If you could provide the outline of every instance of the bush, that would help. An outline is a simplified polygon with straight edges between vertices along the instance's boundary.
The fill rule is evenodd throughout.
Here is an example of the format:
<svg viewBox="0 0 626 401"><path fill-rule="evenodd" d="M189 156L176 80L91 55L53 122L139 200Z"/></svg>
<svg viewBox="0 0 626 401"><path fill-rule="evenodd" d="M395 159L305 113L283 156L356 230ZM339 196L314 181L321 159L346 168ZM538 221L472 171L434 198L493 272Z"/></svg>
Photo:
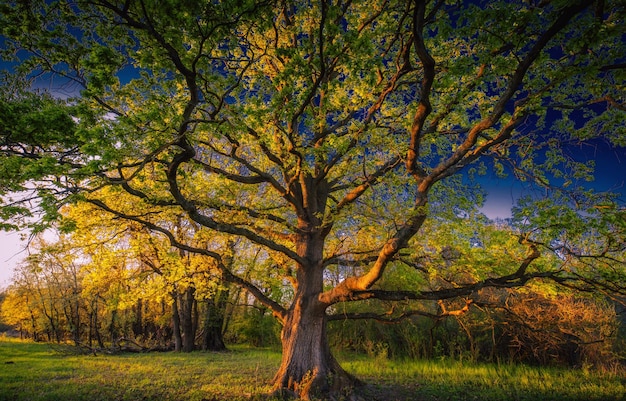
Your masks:
<svg viewBox="0 0 626 401"><path fill-rule="evenodd" d="M280 325L276 318L274 318L267 308L259 306L246 306L243 312L236 317L229 326L229 329L225 336L229 342L238 343L243 343L258 347L272 347L280 344Z"/></svg>
<svg viewBox="0 0 626 401"><path fill-rule="evenodd" d="M591 365L597 367L617 363L617 358L612 349L615 341L619 324L613 307L607 303L587 298L578 298L571 295L562 295L551 297L538 293L518 293L511 295L501 313L502 335L516 359L543 364L553 363L571 366Z"/></svg>
<svg viewBox="0 0 626 401"><path fill-rule="evenodd" d="M476 303L467 313L439 320L419 316L394 324L384 324L376 321L358 320L332 321L329 326L329 337L332 345L340 350L357 352L380 358L383 353L392 358L419 358L448 357L461 360L505 361L577 367L591 367L615 370L620 361L616 351L620 340L618 333L620 324L613 305L605 301L566 294L550 295L540 290L526 289L515 290L491 289L481 291L475 299ZM457 299L444 302L440 305L448 310L457 310L466 304L464 300ZM437 304L425 303L413 303L410 307L433 311ZM359 312L356 308L347 312Z"/></svg>

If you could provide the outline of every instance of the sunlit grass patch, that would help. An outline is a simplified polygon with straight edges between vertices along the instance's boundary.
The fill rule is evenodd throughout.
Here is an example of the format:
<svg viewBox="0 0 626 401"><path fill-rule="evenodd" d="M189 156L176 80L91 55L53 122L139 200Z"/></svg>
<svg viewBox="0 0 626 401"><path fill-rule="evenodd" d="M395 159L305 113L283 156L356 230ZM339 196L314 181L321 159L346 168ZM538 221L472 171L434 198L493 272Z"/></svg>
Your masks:
<svg viewBox="0 0 626 401"><path fill-rule="evenodd" d="M135 401L200 401L205 400L218 401L258 399L271 391L269 383L280 363L280 352L235 346L231 352L217 353L194 352L189 354L174 353L125 354L117 355L82 355L72 352L74 348L35 343L14 341L8 342L0 338L0 401L98 401L102 400ZM572 370L509 364L482 364L450 360L424 361L407 360L401 361L350 354L340 355L341 366L367 383L364 393L370 401L501 400L560 400L609 401L626 399L626 380L622 377L581 370Z"/></svg>
<svg viewBox="0 0 626 401"><path fill-rule="evenodd" d="M537 367L515 364L494 364L463 362L446 359L435 361L420 361L410 360L402 361L371 359L352 356L341 362L343 366L358 377L370 381L410 387L424 399L433 400L443 399L458 400L594 400L626 400L626 380L618 376L552 367Z"/></svg>
<svg viewBox="0 0 626 401"><path fill-rule="evenodd" d="M279 357L274 353L242 348L223 353L208 353L198 352L189 354L169 353L106 355L72 355L62 352L58 346L52 347L45 344L6 342L0 340L0 364L5 364L0 371L0 401L39 400L129 400L197 400L210 399L231 400L269 392L268 383L279 363Z"/></svg>

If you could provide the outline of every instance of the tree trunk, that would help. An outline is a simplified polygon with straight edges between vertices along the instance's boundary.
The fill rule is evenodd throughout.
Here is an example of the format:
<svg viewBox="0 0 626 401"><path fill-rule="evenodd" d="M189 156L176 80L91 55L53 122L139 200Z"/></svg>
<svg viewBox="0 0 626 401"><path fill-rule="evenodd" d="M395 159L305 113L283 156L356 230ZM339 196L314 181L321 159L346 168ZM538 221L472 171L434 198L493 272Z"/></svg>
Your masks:
<svg viewBox="0 0 626 401"><path fill-rule="evenodd" d="M183 342L182 347L182 352L192 352L195 348L195 326L193 320L193 309L195 288L191 287L188 287L183 294L179 303L180 307L180 318L182 337Z"/></svg>
<svg viewBox="0 0 626 401"><path fill-rule="evenodd" d="M143 337L144 333L143 310L143 302L141 298L139 298L136 303L134 308L135 310L135 316L132 325L132 330L135 338Z"/></svg>
<svg viewBox="0 0 626 401"><path fill-rule="evenodd" d="M74 343L76 347L80 345L80 330L79 311L77 306L75 312L72 303L68 303L67 305L64 305L63 311L66 318L68 327L72 337Z"/></svg>
<svg viewBox="0 0 626 401"><path fill-rule="evenodd" d="M203 330L203 336L202 349L206 351L223 351L227 349L223 339L223 330L225 315L226 300L228 296L228 290L223 291L218 291L214 298L206 300L205 305L206 309Z"/></svg>
<svg viewBox="0 0 626 401"><path fill-rule="evenodd" d="M89 322L88 339L87 343L90 348L93 346L94 332L94 316L93 309L88 315Z"/></svg>
<svg viewBox="0 0 626 401"><path fill-rule="evenodd" d="M193 299L192 312L192 329L195 337L198 331L199 323L199 318L198 301L194 295Z"/></svg>
<svg viewBox="0 0 626 401"><path fill-rule="evenodd" d="M329 305L318 299L324 288L324 246L328 228L324 226L320 217L325 215L328 196L328 182L304 173L298 182L291 187L301 206L296 208L298 215L298 228L295 238L295 249L300 259L296 266L296 287L293 301L289 309L282 316L283 327L281 332L282 352L282 360L278 371L273 380L274 390L281 396L293 394L302 399L322 399L327 400L352 399L353 387L359 383L354 377L345 372L333 356L328 343L326 310Z"/></svg>
<svg viewBox="0 0 626 401"><path fill-rule="evenodd" d="M81 322L80 305L80 301L79 292L74 292L73 295L75 301L73 304L74 309L73 312L74 321L73 326L73 339L76 345L79 345L81 341Z"/></svg>
<svg viewBox="0 0 626 401"><path fill-rule="evenodd" d="M273 380L274 387L277 392L282 394L292 392L296 395L306 400L313 398L334 399L351 392L353 387L359 383L356 379L343 370L331 353L327 338L327 325L324 307L320 306L316 299L302 298L296 302L295 306L289 311L281 333L282 349L282 359L280 367Z"/></svg>
<svg viewBox="0 0 626 401"><path fill-rule="evenodd" d="M104 343L102 339L102 337L100 333L100 323L98 319L98 301L96 297L93 302L93 325L95 337L99 347L104 349Z"/></svg>
<svg viewBox="0 0 626 401"><path fill-rule="evenodd" d="M172 304L172 328L174 339L175 346L174 348L176 352L180 352L182 349L182 339L180 325L180 317L178 307L178 295L175 290L172 294L173 303Z"/></svg>
<svg viewBox="0 0 626 401"><path fill-rule="evenodd" d="M173 334L173 330L171 325L165 324L166 325L159 324L157 325L155 321L156 331L155 338L156 336L157 340L163 347L167 347L171 345ZM161 299L161 315L166 315L168 307L165 299Z"/></svg>
<svg viewBox="0 0 626 401"><path fill-rule="evenodd" d="M117 346L117 342L119 335L118 336L118 331L116 327L117 313L117 309L113 309L111 313L111 321L109 327L109 332L111 343L115 346Z"/></svg>
<svg viewBox="0 0 626 401"><path fill-rule="evenodd" d="M29 307L30 316L31 318L32 336L34 341L39 341L39 335L37 327L37 322L34 313L34 311Z"/></svg>
<svg viewBox="0 0 626 401"><path fill-rule="evenodd" d="M284 319L281 335L282 349L282 359L280 367L273 380L274 390L282 396L291 394L306 400L319 398L327 400L344 399L347 394L351 394L358 381L342 369L331 353L327 338L326 305L319 300L319 296L323 289L323 238L316 233L303 231L297 243L298 253L311 263L305 266L297 266L297 287L293 302Z"/></svg>

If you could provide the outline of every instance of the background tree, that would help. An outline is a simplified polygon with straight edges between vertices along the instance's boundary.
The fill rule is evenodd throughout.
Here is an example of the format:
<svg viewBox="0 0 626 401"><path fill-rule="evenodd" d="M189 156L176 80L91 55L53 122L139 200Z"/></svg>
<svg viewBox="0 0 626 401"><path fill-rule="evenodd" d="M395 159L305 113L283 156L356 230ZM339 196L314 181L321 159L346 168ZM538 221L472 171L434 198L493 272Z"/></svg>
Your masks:
<svg viewBox="0 0 626 401"><path fill-rule="evenodd" d="M120 281L126 284L119 301L123 309L134 309L132 329L135 339L147 345L158 339L167 340L162 334L162 321L166 316L171 318L173 324L171 328L176 350L189 352L196 348L196 336L201 330L203 335L202 348L213 350L223 350L224 308L229 293L218 286L212 260L200 255L187 253L172 247L164 238L152 237L148 231L136 223L118 219L111 220L110 216L92 205L84 203L66 209L63 213L64 218L71 221L74 228L71 238L76 247L86 250L85 260L89 261L84 268L90 275L90 283L101 283L92 287L92 291L107 293L107 287L116 282L110 279L109 273L119 264L125 277ZM183 227L177 217L164 213L159 213L163 225L173 225L179 240L190 243L206 240L192 227ZM161 305L168 305L168 313L155 314ZM117 196L117 204L121 205L129 197ZM130 213L133 207L127 206L125 210ZM111 295L98 295L109 300Z"/></svg>
<svg viewBox="0 0 626 401"><path fill-rule="evenodd" d="M387 301L468 297L467 308L482 287L519 287L534 279L549 279L580 289L624 290L615 278L623 278L623 209L611 198L587 193L584 216L600 223L593 248L566 246L542 238L555 232L536 227L532 218L519 234L516 265L495 264L492 274L467 275L434 289L384 288L382 278L398 264L415 265L414 244L427 233L426 221L443 225L471 212L481 195L461 175L493 168L556 190L555 184L576 188L575 181L591 178L590 166L569 157L567 144L603 137L615 144L624 143L623 69L622 6L618 1L478 2L439 1L338 3L267 2L173 3L156 0L116 2L102 1L3 3L1 20L6 46L5 57L24 60L10 78L52 76L63 79L67 89L80 89L80 95L68 103L5 90L2 127L3 191L36 190L47 220L53 219L59 202L80 199L164 235L179 249L213 258L222 278L243 287L282 322L283 360L274 381L276 389L293 391L303 397L338 392L354 383L332 356L327 339L327 313L341 303L372 299ZM260 246L293 288L293 295L279 303L262 290L267 284L240 276L224 258L223 250L181 240L173 226L162 223L154 208L184 212L186 225L195 225ZM580 261L592 250L595 262L585 270L538 262L544 253L565 251ZM556 198L555 213L537 218L558 218L580 199L573 195ZM118 207L109 196L116 191L135 197L133 212ZM444 277L458 265L453 248L442 250ZM16 202L5 201L4 216L25 214ZM562 222L559 234L578 227ZM573 242L588 237L567 234ZM328 272L338 279L331 287Z"/></svg>
<svg viewBox="0 0 626 401"><path fill-rule="evenodd" d="M14 284L7 289L0 309L2 321L19 332L21 338L29 337L36 341L43 340L43 329L39 322L41 321L40 312L37 308L33 300L34 294L30 285L24 282L18 282L14 276Z"/></svg>
<svg viewBox="0 0 626 401"><path fill-rule="evenodd" d="M81 341L82 333L84 329L84 305L81 298L82 274L78 264L70 256L68 248L61 243L55 244L48 244L41 240L37 243L39 251L30 255L24 263L16 270L13 283L9 290L9 302L3 305L3 314L8 323L19 326L22 333L30 333L34 339L43 339L44 333L47 340L59 342L69 340L78 345Z"/></svg>

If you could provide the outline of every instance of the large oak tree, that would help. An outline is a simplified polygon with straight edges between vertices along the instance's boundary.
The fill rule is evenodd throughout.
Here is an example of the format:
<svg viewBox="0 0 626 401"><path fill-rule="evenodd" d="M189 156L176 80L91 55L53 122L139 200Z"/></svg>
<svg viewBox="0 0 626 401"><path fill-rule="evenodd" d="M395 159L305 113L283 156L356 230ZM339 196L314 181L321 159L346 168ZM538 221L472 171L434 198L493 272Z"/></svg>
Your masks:
<svg viewBox="0 0 626 401"><path fill-rule="evenodd" d="M467 177L490 169L542 185L551 196L558 188L591 177L590 165L569 158L566 145L599 138L624 145L624 4L614 0L542 1L240 1L209 2L156 0L4 1L0 9L5 59L16 62L3 87L1 132L3 215L16 217L30 211L19 206L32 197L52 221L60 201L83 200L167 236L175 247L207 256L225 279L243 287L271 309L282 324L283 360L274 381L277 390L287 389L305 398L318 394L336 394L355 383L332 356L326 337L328 315L340 303L369 299L394 300L468 297L468 304L486 286L513 287L541 277L585 290L595 287L619 293L615 278L623 276L624 212L611 198L572 190L538 217L536 208L520 208L526 223L518 245L526 254L513 266L497 266L489 277L445 284L433 289L388 289L377 285L394 264L414 265L414 275L429 275L420 269L417 243L428 220L457 218L480 202L480 195ZM181 242L158 213L170 209L185 213L187 224L239 238L264 248L265 256L293 287L293 295L284 304L266 297L262 282L246 280L222 260L221 249ZM553 252L566 261L595 256L573 269L568 264L534 267L543 252ZM132 207L124 207L114 196L102 197L104 187L107 194L124 191L135 198ZM326 286L326 273L331 270L342 277L338 285ZM53 89L50 96L31 94L45 83ZM587 239L592 231L595 241L578 246L570 241ZM579 225L582 216L595 224Z"/></svg>

